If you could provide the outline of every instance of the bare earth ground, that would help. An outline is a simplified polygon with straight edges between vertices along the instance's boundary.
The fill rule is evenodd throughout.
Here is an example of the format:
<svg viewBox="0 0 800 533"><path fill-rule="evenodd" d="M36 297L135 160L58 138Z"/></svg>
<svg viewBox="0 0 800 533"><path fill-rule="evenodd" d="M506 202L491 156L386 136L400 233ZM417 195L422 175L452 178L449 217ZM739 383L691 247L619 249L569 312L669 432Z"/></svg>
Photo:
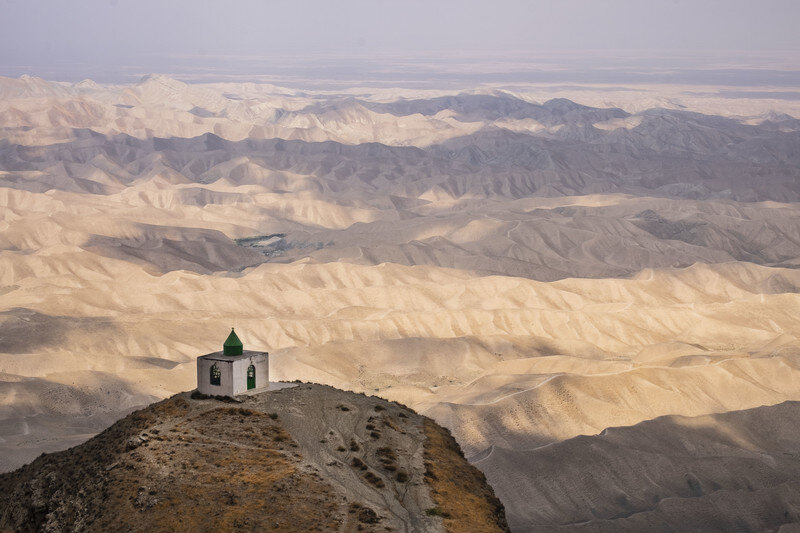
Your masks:
<svg viewBox="0 0 800 533"><path fill-rule="evenodd" d="M242 402L225 402L183 393L130 415L88 442L70 450L42 457L17 472L0 475L0 530L141 531L218 531L223 530L332 531L507 531L503 508L478 470L467 463L449 432L401 405L320 385L300 384L294 387L245 397Z"/></svg>

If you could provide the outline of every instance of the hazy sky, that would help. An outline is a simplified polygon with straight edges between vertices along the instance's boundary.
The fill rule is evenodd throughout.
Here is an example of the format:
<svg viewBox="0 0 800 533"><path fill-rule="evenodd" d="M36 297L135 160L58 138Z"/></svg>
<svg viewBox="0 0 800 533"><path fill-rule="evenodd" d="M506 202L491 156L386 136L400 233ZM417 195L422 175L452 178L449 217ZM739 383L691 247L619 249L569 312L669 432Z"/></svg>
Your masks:
<svg viewBox="0 0 800 533"><path fill-rule="evenodd" d="M657 50L682 54L782 50L785 54L800 51L800 0L407 0L401 1L367 0L0 0L0 74L48 68L68 72L134 62L144 57L158 58L167 63L183 56L264 56L323 53L344 55L382 53L458 52L466 54L479 51L543 53L554 50Z"/></svg>

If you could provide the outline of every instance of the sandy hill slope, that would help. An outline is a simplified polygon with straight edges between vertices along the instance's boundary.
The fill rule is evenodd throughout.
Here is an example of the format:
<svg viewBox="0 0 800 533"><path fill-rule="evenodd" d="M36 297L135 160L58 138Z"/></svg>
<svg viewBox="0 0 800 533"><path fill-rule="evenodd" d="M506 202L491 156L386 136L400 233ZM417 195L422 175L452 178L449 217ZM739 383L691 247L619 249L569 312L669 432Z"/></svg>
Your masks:
<svg viewBox="0 0 800 533"><path fill-rule="evenodd" d="M500 494L512 493L518 496L508 510L510 524L518 531L774 531L800 523L800 430L795 422L800 414L800 402L787 402L776 405L699 417L662 417L633 426L609 428L598 435L578 437L538 449L513 451L497 448L475 464L488 472L503 472L502 477L495 478L494 485Z"/></svg>
<svg viewBox="0 0 800 533"><path fill-rule="evenodd" d="M131 414L88 442L66 451L44 456L17 471L0 475L0 529L95 531L213 531L237 529L295 531L507 531L503 508L479 471L465 461L458 446L446 430L401 405L324 386L301 384L293 387L243 398L239 403L183 393Z"/></svg>

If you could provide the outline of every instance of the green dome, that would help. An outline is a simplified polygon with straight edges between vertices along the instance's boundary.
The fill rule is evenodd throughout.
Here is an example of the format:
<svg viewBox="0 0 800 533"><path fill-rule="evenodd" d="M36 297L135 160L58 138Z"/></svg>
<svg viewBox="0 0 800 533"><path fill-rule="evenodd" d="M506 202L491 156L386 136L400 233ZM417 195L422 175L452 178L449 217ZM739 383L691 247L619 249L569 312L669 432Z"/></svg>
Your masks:
<svg viewBox="0 0 800 533"><path fill-rule="evenodd" d="M230 333L223 345L223 354L231 356L237 355L241 355L243 352L243 344L234 331L233 327Z"/></svg>

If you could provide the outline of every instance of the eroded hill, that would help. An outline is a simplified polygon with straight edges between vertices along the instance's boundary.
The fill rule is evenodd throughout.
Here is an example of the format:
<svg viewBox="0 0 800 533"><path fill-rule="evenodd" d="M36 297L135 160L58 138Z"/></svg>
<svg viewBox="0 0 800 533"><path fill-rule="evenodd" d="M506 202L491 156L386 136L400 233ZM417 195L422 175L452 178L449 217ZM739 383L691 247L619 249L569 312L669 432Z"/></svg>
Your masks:
<svg viewBox="0 0 800 533"><path fill-rule="evenodd" d="M0 530L95 531L220 531L224 530L335 531L502 531L507 529L503 508L479 470L468 464L450 433L402 405L321 385L300 384L295 387L254 395L236 403L182 393L129 415L86 443L65 451L42 456L19 470L0 476Z"/></svg>
<svg viewBox="0 0 800 533"><path fill-rule="evenodd" d="M577 437L547 446L523 451L495 448L476 464L488 474L500 496L525 494L524 504L519 498L508 509L509 522L516 531L796 531L800 518L800 459L800 429L795 422L800 414L800 402L785 402L781 404L696 417L666 416L632 426L609 428L598 435Z"/></svg>

